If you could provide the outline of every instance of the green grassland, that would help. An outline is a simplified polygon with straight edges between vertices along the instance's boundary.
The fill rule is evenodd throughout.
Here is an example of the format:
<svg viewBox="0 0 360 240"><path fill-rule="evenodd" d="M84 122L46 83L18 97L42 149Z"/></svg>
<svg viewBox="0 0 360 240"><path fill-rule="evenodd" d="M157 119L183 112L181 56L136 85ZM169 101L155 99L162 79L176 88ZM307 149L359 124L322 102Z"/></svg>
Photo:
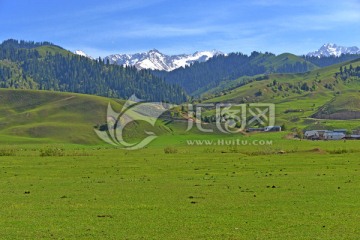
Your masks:
<svg viewBox="0 0 360 240"><path fill-rule="evenodd" d="M360 166L358 160L359 150L357 141L337 142L316 142L288 140L277 133L266 135L241 136L249 140L260 139L275 140L271 146L189 146L173 142L170 137L163 137L147 148L136 151L128 151L105 146L91 147L75 145L33 145L1 146L0 153L8 153L13 156L0 156L1 212L0 225L3 239L357 239L359 235L359 204L358 197L360 193L358 173ZM166 154L163 149L168 145L178 151ZM188 136L183 140L197 136Z"/></svg>

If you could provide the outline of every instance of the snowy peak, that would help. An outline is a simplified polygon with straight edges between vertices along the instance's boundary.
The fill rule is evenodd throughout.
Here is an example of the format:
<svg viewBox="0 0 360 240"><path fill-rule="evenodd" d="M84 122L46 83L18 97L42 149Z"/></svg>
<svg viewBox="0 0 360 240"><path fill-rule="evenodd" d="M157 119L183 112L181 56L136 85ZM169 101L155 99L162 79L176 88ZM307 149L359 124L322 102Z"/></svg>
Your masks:
<svg viewBox="0 0 360 240"><path fill-rule="evenodd" d="M139 69L145 69L158 70L171 71L178 68L187 66L195 62L204 62L215 56L220 55L224 55L224 53L215 50L209 51L196 52L193 54L167 55L162 53L156 49L153 49L145 53L125 54L116 54L105 57L105 61L108 58L110 63L115 64L126 66L134 66Z"/></svg>
<svg viewBox="0 0 360 240"><path fill-rule="evenodd" d="M355 46L351 47L347 47L341 46L331 43L327 43L320 47L318 51L308 53L307 56L323 57L336 56L340 56L343 54L360 54L360 50L359 48Z"/></svg>
<svg viewBox="0 0 360 240"><path fill-rule="evenodd" d="M80 50L76 50L75 52L74 50L74 54L85 57L92 59L94 59L92 57L88 55L84 52Z"/></svg>

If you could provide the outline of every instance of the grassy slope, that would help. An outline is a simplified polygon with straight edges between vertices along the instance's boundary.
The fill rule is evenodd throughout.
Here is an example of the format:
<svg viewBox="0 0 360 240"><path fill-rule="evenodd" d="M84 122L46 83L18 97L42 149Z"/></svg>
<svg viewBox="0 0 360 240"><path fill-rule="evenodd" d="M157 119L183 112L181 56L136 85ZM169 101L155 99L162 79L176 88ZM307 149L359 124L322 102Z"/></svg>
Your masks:
<svg viewBox="0 0 360 240"><path fill-rule="evenodd" d="M121 106L118 102L105 98L94 96L69 93L63 93L43 91L15 90L0 89L0 142L7 143L14 141L26 142L30 141L51 142L92 143L100 143L93 131L93 126L97 124L101 124L105 122L107 105L110 100L114 108L119 110Z"/></svg>
<svg viewBox="0 0 360 240"><path fill-rule="evenodd" d="M355 67L360 65L360 60L355 60L346 64L340 64L302 74L272 74L268 80L253 82L233 90L222 96L209 99L205 102L260 102L264 103L268 102L276 104L277 118L279 124L283 123L287 123L291 126L297 126L304 127L313 124L321 124L330 125L336 127L342 126L352 128L360 126L360 121L336 121L330 120L323 123L307 119L318 111L325 105L331 102L331 108L335 111L342 109L345 110L358 110L360 107L360 102L355 99L359 99L358 94L360 90L360 82L353 82L345 84L340 81L336 84L334 90L330 90L324 87L325 84L331 84L335 83L334 74L339 71L339 67L345 65L349 66L350 63ZM275 80L284 87L288 86L289 84L308 83L309 86L316 85L316 91L303 91L300 93L295 93L291 91L280 91L274 92L268 85ZM294 113L284 113L288 109L299 110L303 111ZM260 90L262 92L262 96L256 98L255 94Z"/></svg>
<svg viewBox="0 0 360 240"><path fill-rule="evenodd" d="M34 142L45 143L56 143L60 142L65 143L88 144L103 144L93 130L94 126L106 123L106 118L108 103L110 102L113 109L119 114L125 101L105 98L97 96L81 94L31 90L20 90L0 89L0 143L30 143ZM124 136L125 140L130 141L140 139L146 136L145 131L150 131L158 135L172 132L162 121L158 121L154 127L145 122L136 122L136 127L126 127L124 131ZM136 118L136 112L130 116Z"/></svg>

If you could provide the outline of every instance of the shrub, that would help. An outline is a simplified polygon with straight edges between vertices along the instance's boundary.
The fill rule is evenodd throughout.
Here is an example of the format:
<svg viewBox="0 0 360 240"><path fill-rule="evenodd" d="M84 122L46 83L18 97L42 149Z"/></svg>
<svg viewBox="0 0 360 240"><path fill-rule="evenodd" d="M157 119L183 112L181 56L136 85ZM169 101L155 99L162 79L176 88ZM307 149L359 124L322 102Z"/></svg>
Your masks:
<svg viewBox="0 0 360 240"><path fill-rule="evenodd" d="M342 148L344 149L339 149L329 150L328 152L331 154L341 154L350 153L354 152L354 151L346 149Z"/></svg>
<svg viewBox="0 0 360 240"><path fill-rule="evenodd" d="M173 147L169 147L169 146L165 148L164 149L164 153L167 154L173 154L178 152L179 151L175 148Z"/></svg>
<svg viewBox="0 0 360 240"><path fill-rule="evenodd" d="M0 156L13 156L17 155L15 153L15 149L0 149Z"/></svg>
<svg viewBox="0 0 360 240"><path fill-rule="evenodd" d="M57 148L47 148L49 149L44 149L40 150L40 155L41 157L50 156L63 156L65 155L64 150L65 149Z"/></svg>

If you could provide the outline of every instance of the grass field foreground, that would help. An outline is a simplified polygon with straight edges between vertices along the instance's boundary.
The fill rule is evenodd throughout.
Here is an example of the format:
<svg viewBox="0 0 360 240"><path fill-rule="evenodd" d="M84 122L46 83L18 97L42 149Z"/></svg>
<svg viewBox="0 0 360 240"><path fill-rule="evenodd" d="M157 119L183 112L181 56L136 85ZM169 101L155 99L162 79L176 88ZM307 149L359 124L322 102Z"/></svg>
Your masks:
<svg viewBox="0 0 360 240"><path fill-rule="evenodd" d="M0 152L1 226L3 239L180 239L358 239L359 233L360 206L358 197L360 193L358 150L358 142L354 141L325 143L282 139L264 151L262 147L191 146L177 145L166 139L160 139L148 148L136 151L128 151L105 146L89 147L78 145L34 145L2 146ZM165 153L166 142L177 151Z"/></svg>

